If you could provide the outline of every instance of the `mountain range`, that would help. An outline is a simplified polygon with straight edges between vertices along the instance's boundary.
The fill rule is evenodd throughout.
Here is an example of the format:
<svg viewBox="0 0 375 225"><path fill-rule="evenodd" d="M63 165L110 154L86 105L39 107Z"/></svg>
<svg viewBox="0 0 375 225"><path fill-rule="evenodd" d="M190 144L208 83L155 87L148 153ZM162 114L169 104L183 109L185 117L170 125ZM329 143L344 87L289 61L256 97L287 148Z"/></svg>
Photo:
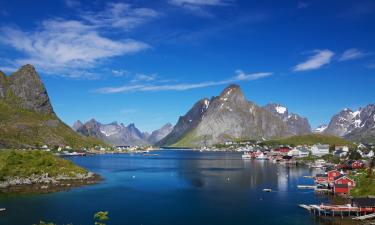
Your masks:
<svg viewBox="0 0 375 225"><path fill-rule="evenodd" d="M220 95L210 99L204 98L198 101L185 115L180 117L177 123L170 134L157 143L157 145L164 146L184 147L212 145L236 139L254 139L259 140L311 133L311 129L307 119L293 113L289 114L287 109L279 104L271 104L261 107L245 99L241 89L238 85L230 85L222 91Z"/></svg>
<svg viewBox="0 0 375 225"><path fill-rule="evenodd" d="M331 119L329 125L322 125L318 127L314 132L318 133L339 136L349 140L360 142L373 142L375 139L375 104L370 104L366 106L355 111L350 109L346 108L334 115Z"/></svg>
<svg viewBox="0 0 375 225"><path fill-rule="evenodd" d="M25 65L15 72L8 76L0 71L0 148L24 148L40 146L46 144L50 146L63 145L69 145L73 147L104 145L104 142L114 145L150 145L182 147L202 146L211 145L227 141L249 139L262 140L307 134L311 133L311 128L307 119L295 113L290 113L286 107L276 103L271 103L264 106L260 106L246 99L238 85L231 85L224 89L219 96L198 100L185 115L180 117L176 125L168 124L150 134L139 130L134 124L125 125L116 121L109 124L102 124L93 119L84 123L78 121L70 128L58 118L54 111L46 89L40 77L32 65ZM345 109L334 115L328 125L319 126L314 132L342 137L348 140L367 143L375 141L375 104L370 104L357 110Z"/></svg>
<svg viewBox="0 0 375 225"><path fill-rule="evenodd" d="M60 120L55 113L51 104L48 94L42 81L32 65L25 65L9 76L0 71L0 148L26 148L40 146L46 144L50 146L63 145L68 145L74 147L102 145L103 142L90 138L88 138L78 134Z"/></svg>
<svg viewBox="0 0 375 225"><path fill-rule="evenodd" d="M172 124L168 123L159 129L154 131L150 134L146 132L142 132L132 123L126 126L122 123L114 122L108 124L104 124L100 123L94 119L92 119L84 123L78 120L73 124L72 128L79 133L85 136L92 137L99 139L109 144L119 146L149 145L152 145L159 141L163 138L170 133L173 128Z"/></svg>

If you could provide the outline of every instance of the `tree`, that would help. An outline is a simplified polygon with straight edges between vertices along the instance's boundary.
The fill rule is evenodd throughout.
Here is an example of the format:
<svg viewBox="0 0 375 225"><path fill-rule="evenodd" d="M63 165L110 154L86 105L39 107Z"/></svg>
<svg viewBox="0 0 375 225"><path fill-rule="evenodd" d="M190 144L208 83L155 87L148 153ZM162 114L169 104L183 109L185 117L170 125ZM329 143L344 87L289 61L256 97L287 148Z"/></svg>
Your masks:
<svg viewBox="0 0 375 225"><path fill-rule="evenodd" d="M349 152L348 158L352 160L356 160L361 159L362 156L361 155L358 151L354 150L350 151Z"/></svg>
<svg viewBox="0 0 375 225"><path fill-rule="evenodd" d="M108 213L108 211L104 212L105 211L100 211L98 212L94 215L94 217L95 225L105 225L105 223L104 222L108 220L109 220Z"/></svg>

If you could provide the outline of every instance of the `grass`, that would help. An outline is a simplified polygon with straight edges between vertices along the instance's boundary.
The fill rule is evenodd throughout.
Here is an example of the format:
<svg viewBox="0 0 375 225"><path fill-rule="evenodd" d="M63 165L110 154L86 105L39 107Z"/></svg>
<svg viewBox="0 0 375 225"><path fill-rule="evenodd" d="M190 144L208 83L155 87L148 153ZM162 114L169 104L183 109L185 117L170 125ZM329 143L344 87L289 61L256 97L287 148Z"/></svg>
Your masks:
<svg viewBox="0 0 375 225"><path fill-rule="evenodd" d="M86 170L76 165L72 162L58 157L50 153L37 150L32 151L10 150L0 150L0 180L3 180L7 177L16 177L25 178L29 177L34 174L39 175L46 173L48 173L50 177L55 177L59 175L64 175L70 177L74 177L75 174L80 173L87 173Z"/></svg>
<svg viewBox="0 0 375 225"><path fill-rule="evenodd" d="M356 182L356 186L352 191L351 189L350 194L354 197L364 197L370 195L375 195L375 174L371 173L369 173L369 170L362 170L357 173L356 174L351 176Z"/></svg>
<svg viewBox="0 0 375 225"><path fill-rule="evenodd" d="M338 145L345 145L351 147L349 148L353 148L356 146L351 142L343 139L339 137L330 135L312 134L307 134L309 135L304 135L292 136L290 137L266 141L263 143L270 146L285 145L290 145L294 146L301 145L311 145L320 143L323 144L327 144L331 146Z"/></svg>
<svg viewBox="0 0 375 225"><path fill-rule="evenodd" d="M105 144L97 139L85 137L76 133L68 126L58 119L56 115L52 114L41 114L36 112L18 108L10 105L6 102L0 100L0 146L11 148L37 147L46 144L51 147L61 145L68 145L74 148L87 147L92 147L98 145L104 146Z"/></svg>

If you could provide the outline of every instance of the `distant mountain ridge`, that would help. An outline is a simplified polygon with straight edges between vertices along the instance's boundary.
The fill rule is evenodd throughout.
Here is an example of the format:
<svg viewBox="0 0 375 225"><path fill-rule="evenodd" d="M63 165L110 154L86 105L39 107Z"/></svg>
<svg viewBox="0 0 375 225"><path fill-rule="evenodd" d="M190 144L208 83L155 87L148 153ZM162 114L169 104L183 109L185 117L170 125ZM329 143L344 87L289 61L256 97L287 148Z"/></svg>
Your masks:
<svg viewBox="0 0 375 225"><path fill-rule="evenodd" d="M341 111L332 117L330 122L327 127L322 133L332 135L339 136L349 140L360 142L375 142L375 104L370 104L362 108L360 108L356 111L346 108Z"/></svg>
<svg viewBox="0 0 375 225"><path fill-rule="evenodd" d="M274 115L279 117L280 118L287 124L289 133L292 135L299 135L310 134L311 132L311 127L307 118L301 117L300 115L293 113L289 113L288 109L284 106L281 105L277 103L270 103L263 107L263 108L270 112Z"/></svg>
<svg viewBox="0 0 375 225"><path fill-rule="evenodd" d="M126 146L145 145L154 144L163 138L172 130L173 126L172 124L168 123L159 129L154 131L150 134L146 132L142 132L132 123L126 126L124 124L116 122L117 121L107 124L103 124L99 122L94 119L92 119L84 123L80 122L79 120L74 123L72 127L79 133L85 136L90 137L94 137L99 139L109 144L119 146Z"/></svg>
<svg viewBox="0 0 375 225"><path fill-rule="evenodd" d="M86 147L105 144L100 141L84 137L76 133L68 126L61 121L55 114L45 87L43 83L35 69L32 65L25 65L9 76L0 71L0 147L5 148L27 148L40 146L46 144L50 146L67 145L74 147Z"/></svg>
<svg viewBox="0 0 375 225"><path fill-rule="evenodd" d="M189 147L196 146L196 147L221 143L228 140L239 139L255 139L259 140L293 135L293 133L307 133L311 132L307 119L302 118L295 114L288 118L288 113L286 108L284 109L270 106L264 107L260 107L253 103L246 100L239 85L230 85L222 91L220 95L210 99L204 98L198 101L185 115L180 117L172 132L159 142L157 144L161 146ZM279 109L279 113L282 111L283 116L277 115L271 110ZM284 113L287 119L284 122ZM286 122L290 120L289 124Z"/></svg>

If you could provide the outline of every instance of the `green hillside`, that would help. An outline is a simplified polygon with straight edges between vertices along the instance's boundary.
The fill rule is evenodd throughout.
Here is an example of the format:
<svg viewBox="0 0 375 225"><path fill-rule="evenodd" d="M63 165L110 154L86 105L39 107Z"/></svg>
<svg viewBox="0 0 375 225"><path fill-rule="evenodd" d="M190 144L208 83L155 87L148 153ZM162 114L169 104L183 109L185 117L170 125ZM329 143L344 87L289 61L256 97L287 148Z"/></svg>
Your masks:
<svg viewBox="0 0 375 225"><path fill-rule="evenodd" d="M330 146L337 145L346 145L350 147L355 147L355 145L351 142L336 136L329 135L313 134L307 134L309 135L305 135L293 136L285 138L269 140L264 142L264 144L272 146L279 145L295 145L293 146L300 145L311 145L319 143L324 144L329 144Z"/></svg>
<svg viewBox="0 0 375 225"><path fill-rule="evenodd" d="M69 177L73 177L77 174L86 174L88 171L76 165L70 161L55 156L50 153L39 151L4 150L0 150L0 181L7 177L15 177L26 178L32 176L33 174L38 175L48 173L50 177L55 177L59 175L63 175Z"/></svg>
<svg viewBox="0 0 375 225"><path fill-rule="evenodd" d="M80 135L75 132L68 126L61 121L53 114L43 114L24 109L12 107L4 101L0 101L0 146L4 148L18 148L37 147L46 144L50 147L60 145L68 145L74 148L87 147L98 145L106 145L98 140L92 138L88 138Z"/></svg>

